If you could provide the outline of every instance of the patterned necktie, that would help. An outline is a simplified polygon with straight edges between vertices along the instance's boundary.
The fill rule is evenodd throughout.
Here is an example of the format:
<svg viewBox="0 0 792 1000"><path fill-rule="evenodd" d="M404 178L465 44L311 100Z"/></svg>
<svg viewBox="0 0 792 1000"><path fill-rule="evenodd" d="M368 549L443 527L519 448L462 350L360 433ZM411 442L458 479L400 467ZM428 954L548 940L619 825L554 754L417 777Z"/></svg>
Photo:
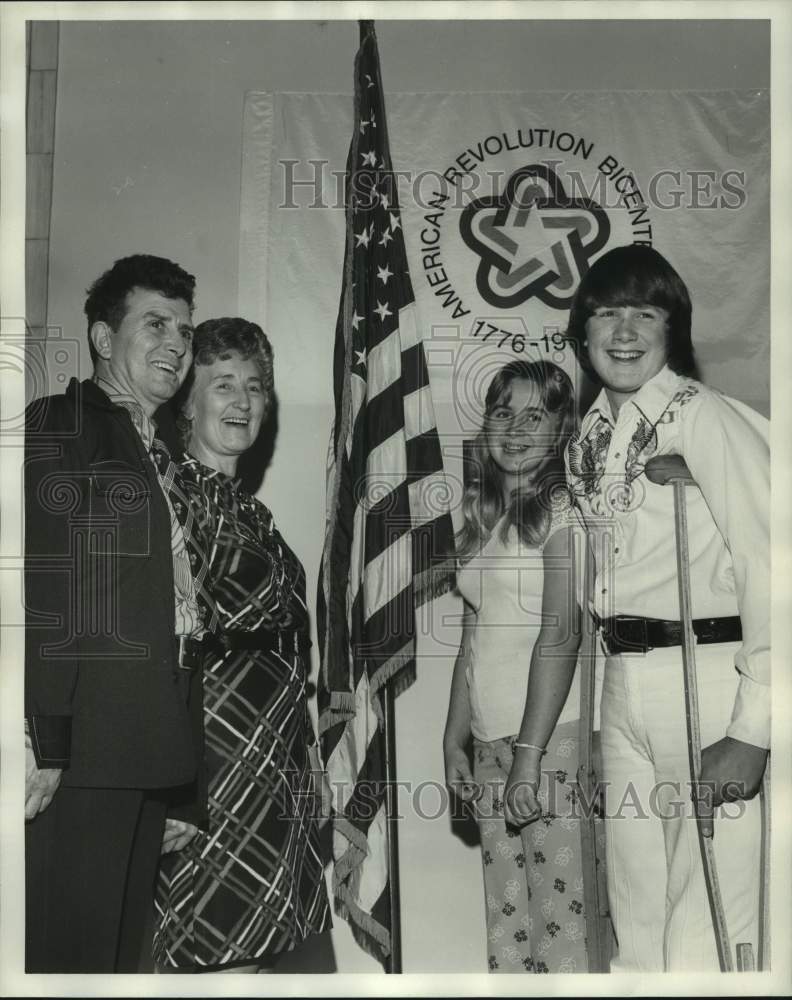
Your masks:
<svg viewBox="0 0 792 1000"><path fill-rule="evenodd" d="M212 632L217 629L218 619L215 604L208 590L208 545L202 544L203 534L189 499L183 490L177 466L173 461L164 442L154 436L151 447L151 454L158 472L161 484L168 498L171 512L171 539L174 556L174 577L177 590L188 602L190 593L190 577L199 606L203 613L205 629Z"/></svg>

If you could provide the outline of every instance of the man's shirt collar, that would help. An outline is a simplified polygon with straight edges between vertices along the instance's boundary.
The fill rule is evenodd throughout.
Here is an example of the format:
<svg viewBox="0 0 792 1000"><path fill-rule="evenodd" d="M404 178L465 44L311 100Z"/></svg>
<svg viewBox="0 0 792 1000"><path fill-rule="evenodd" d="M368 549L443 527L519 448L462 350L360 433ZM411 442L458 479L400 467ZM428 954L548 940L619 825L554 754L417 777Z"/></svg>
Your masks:
<svg viewBox="0 0 792 1000"><path fill-rule="evenodd" d="M133 425L140 436L147 450L150 450L156 431L156 427L152 420L145 414L139 401L127 391L121 388L111 375L94 373L92 380L108 397L112 403L123 408L129 412Z"/></svg>
<svg viewBox="0 0 792 1000"><path fill-rule="evenodd" d="M656 424L666 409L684 377L675 373L666 365L654 376L645 383L622 407L635 406L652 425ZM587 427L595 418L602 418L615 428L616 422L606 390L602 389L597 397L585 417L583 422Z"/></svg>

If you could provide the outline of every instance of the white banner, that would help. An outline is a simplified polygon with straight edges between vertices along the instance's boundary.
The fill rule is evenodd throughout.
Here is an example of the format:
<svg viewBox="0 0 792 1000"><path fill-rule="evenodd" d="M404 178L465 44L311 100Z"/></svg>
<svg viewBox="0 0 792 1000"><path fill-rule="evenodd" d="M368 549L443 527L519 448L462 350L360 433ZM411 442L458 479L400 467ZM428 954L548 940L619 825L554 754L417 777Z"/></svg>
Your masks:
<svg viewBox="0 0 792 1000"><path fill-rule="evenodd" d="M649 242L670 259L690 288L694 309L694 341L703 379L766 413L769 409L769 99L767 92L632 92L395 94L387 96L390 141L420 326L424 337L441 433L468 436L478 423L486 384L496 368L516 356L550 358L572 372L576 365L562 336L571 299L581 274L606 248L630 242ZM331 355L344 243L343 174L352 119L351 98L339 95L249 93L246 97L241 209L240 310L263 322L276 336L279 375L294 400L329 401Z"/></svg>

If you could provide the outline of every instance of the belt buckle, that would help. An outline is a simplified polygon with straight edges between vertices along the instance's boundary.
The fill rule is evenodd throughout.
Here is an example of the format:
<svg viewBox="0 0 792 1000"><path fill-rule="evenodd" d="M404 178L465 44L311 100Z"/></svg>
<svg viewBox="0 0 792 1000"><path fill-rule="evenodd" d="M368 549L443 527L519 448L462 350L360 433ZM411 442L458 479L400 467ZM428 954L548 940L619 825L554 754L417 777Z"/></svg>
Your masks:
<svg viewBox="0 0 792 1000"><path fill-rule="evenodd" d="M646 617L630 615L614 616L614 636L617 642L623 647L622 652L629 654L639 654L644 655L655 648L648 643L648 625ZM620 620L626 625L633 627L638 627L639 635L619 638L618 633L618 625Z"/></svg>
<svg viewBox="0 0 792 1000"><path fill-rule="evenodd" d="M185 635L180 635L178 638L178 665L181 670L190 672L195 668L191 665L187 664L183 662L187 653L187 644L190 640L190 637Z"/></svg>
<svg viewBox="0 0 792 1000"><path fill-rule="evenodd" d="M633 652L644 655L655 648L648 644L648 627L647 618L640 616L630 616L634 625L638 625L639 634L636 638L637 640Z"/></svg>

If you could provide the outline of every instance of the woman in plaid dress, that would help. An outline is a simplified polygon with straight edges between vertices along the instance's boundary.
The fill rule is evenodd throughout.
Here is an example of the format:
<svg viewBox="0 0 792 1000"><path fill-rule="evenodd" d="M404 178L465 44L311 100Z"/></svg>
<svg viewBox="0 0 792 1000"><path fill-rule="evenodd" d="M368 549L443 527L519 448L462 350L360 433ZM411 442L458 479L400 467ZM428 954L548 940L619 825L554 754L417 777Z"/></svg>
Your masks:
<svg viewBox="0 0 792 1000"><path fill-rule="evenodd" d="M268 508L241 489L236 473L238 457L253 445L273 398L272 350L260 327L237 318L205 321L194 332L194 368L183 391L180 422L188 453L182 465L184 483L212 538L210 585L221 622L220 643L206 658L204 670L204 721L209 823L184 850L164 856L157 889L154 957L160 971L270 971L278 956L331 924L319 844L319 818L312 784L318 769L318 752L306 700L306 656L308 628L303 567L277 531Z"/></svg>

